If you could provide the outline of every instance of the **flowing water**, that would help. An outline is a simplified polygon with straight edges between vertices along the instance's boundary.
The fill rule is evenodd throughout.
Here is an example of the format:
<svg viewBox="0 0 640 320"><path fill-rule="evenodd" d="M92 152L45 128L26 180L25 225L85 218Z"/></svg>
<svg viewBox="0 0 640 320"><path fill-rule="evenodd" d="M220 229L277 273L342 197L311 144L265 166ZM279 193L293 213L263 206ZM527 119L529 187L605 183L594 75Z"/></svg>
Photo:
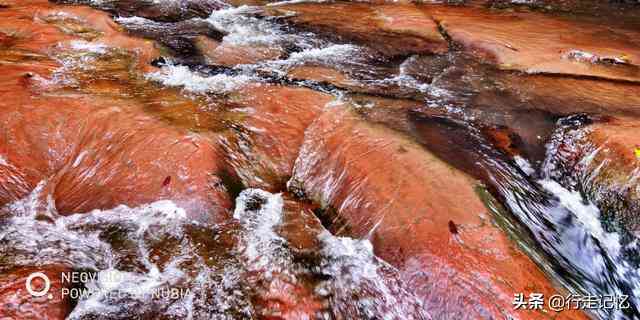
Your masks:
<svg viewBox="0 0 640 320"><path fill-rule="evenodd" d="M418 101L424 106L400 117L390 110L380 122L417 140L437 156L483 181L497 201L489 202L496 219L543 271L569 293L629 296L628 310L594 310L593 317L600 319L640 319L640 281L637 238L623 229L607 228L602 222L603 214L579 186L570 186L559 180L561 174L552 159L558 148L554 134L573 124L573 118L542 113L538 116L522 115L514 108L500 107L518 101L494 96L493 110L468 107L473 97L481 93L465 84L466 79L491 76L493 69L471 63L464 55L455 52L436 58L426 58L428 67L416 74L414 66L426 63L417 55L401 58L380 56L364 45L337 42L330 37L293 27L282 19L265 16L263 7L218 3L208 18L196 17L185 20L195 25L205 25L219 32L221 44L259 48L275 53L233 65L213 65L192 51L175 50L158 63L160 70L146 74L145 79L163 86L180 88L187 94L225 101L224 95L254 83L274 83L311 88L333 95L338 102L356 103L357 94L375 93L381 96ZM166 199L135 207L120 205L112 209L59 215L53 199L43 196L44 180L29 196L0 208L0 267L64 264L96 276L83 287L99 294L77 298L69 319L238 319L277 316L290 311L288 306L304 301L322 319L431 319L433 315L395 268L376 256L370 240L333 235L321 226L311 232L315 242L312 251L298 249L283 228L287 229L286 201L291 201L286 189L278 194L259 189L243 189L236 197L232 216L227 223L208 223L189 218L180 205ZM491 112L508 119L532 119L534 130L520 127L528 157L512 156L498 149L481 134ZM156 39L168 35L184 36L174 22L163 22L135 16L121 16L114 20L133 33ZM91 66L95 57L109 53L103 45L79 41L69 44L73 50L86 53L82 59L67 59L54 82L67 83L74 80L64 70ZM301 65L339 69L350 76L348 84L312 79L293 79L287 75ZM528 142L527 136L548 136L548 142L537 147ZM376 120L376 105L360 106L364 116ZM109 1L95 0L88 3L98 8L113 9ZM179 289L179 295L147 294L163 289Z"/></svg>

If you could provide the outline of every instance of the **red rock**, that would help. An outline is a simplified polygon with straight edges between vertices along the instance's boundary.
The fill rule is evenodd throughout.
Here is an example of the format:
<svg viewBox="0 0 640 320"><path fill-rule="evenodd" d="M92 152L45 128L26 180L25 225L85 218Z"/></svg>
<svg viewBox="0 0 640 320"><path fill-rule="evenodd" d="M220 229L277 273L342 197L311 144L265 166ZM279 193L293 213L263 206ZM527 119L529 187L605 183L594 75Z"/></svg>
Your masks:
<svg viewBox="0 0 640 320"><path fill-rule="evenodd" d="M555 114L566 115L584 112L592 114L621 115L638 115L640 110L640 84L616 82L596 79L579 79L567 77L556 77L539 75L521 76L512 74L504 77L500 82L508 90L516 95L519 100L529 104L530 108L547 111Z"/></svg>
<svg viewBox="0 0 640 320"><path fill-rule="evenodd" d="M313 287L304 279L297 279L293 281L284 274L273 274L264 279L261 277L268 273L261 273L258 277L261 281L259 286L263 286L259 290L259 294L256 298L256 306L261 319L299 320L312 318L323 310L324 306L324 300L313 291Z"/></svg>
<svg viewBox="0 0 640 320"><path fill-rule="evenodd" d="M496 10L524 10L533 9L548 13L572 16L597 21L605 21L611 25L626 25L630 27L637 27L639 22L640 12L640 7L632 1L606 2L595 0L548 0L526 1L494 0L471 0L465 2L465 5L472 6L487 7Z"/></svg>
<svg viewBox="0 0 640 320"><path fill-rule="evenodd" d="M289 70L288 75L291 79L300 80L309 80L324 83L328 83L336 86L340 88L353 88L356 86L356 82L343 73L332 68L320 66L308 66L305 65L301 66L295 66Z"/></svg>
<svg viewBox="0 0 640 320"><path fill-rule="evenodd" d="M221 139L221 143L225 151L228 165L233 168L245 186L262 188L268 190L281 190L289 177L307 126L319 115L325 105L333 100L333 96L304 88L298 88L261 84L253 84L231 94L230 100L236 106L235 111L239 117L233 130Z"/></svg>
<svg viewBox="0 0 640 320"><path fill-rule="evenodd" d="M516 146L516 142L514 140L518 140L518 137L513 131L508 128L499 126L494 126L492 127L485 128L483 133L489 138L490 143L505 154L512 156L520 155L520 152Z"/></svg>
<svg viewBox="0 0 640 320"><path fill-rule="evenodd" d="M0 206L25 196L41 181L46 181L43 197L51 194L59 212L63 214L110 208L122 204L134 206L162 199L171 199L185 208L192 217L205 220L225 217L232 203L220 177L223 167L215 142L216 134L190 134L197 111L188 114L170 113L174 109L194 110L201 101L184 97L176 90L161 89L137 77L146 70L153 70L148 64L156 52L152 43L124 35L106 14L84 7L52 7L45 0L32 5L41 9L29 11L27 6L1 12L5 17L1 23L23 22L22 15L28 15L41 23L25 23L24 33L18 33L11 47L0 50L1 54L13 54L14 60L3 65L0 110L0 172L7 173L0 178ZM76 31L82 26L98 30L96 42L105 49L104 57L97 55L90 67L68 64L63 70L58 59L80 59L85 52L67 48L70 40L77 39L78 35L59 27L71 23ZM60 73L73 81L51 80L56 73ZM173 176L170 185L162 186L167 176ZM32 34L39 34L37 39L29 40ZM208 128L214 127L213 120L209 120ZM161 107L157 97L160 93L162 97Z"/></svg>
<svg viewBox="0 0 640 320"><path fill-rule="evenodd" d="M369 46L387 55L405 55L419 53L439 53L446 52L448 47L446 42L438 31L437 26L432 20L413 5L377 5L353 3L328 3L316 4L311 3L307 4L289 4L267 7L267 13L274 15L280 15L292 12L296 15L285 18L294 24L331 37L337 37L345 41L351 41Z"/></svg>
<svg viewBox="0 0 640 320"><path fill-rule="evenodd" d="M19 106L3 104L3 111L0 115L3 123L2 135L9 140L0 140L0 149L4 153L5 162L0 168L14 173L12 177L23 177L23 179L2 179L2 187L7 192L20 185L34 186L39 180L48 179L59 213L83 212L95 209L106 209L122 204L134 206L162 199L172 199L196 216L225 212L231 205L221 180L214 175L220 170L216 149L208 138L190 134L149 116L128 112L127 106L115 106L100 110L100 104L114 101L102 101L93 97L76 97L76 101L55 99L31 101L31 105ZM163 188L163 181L168 176L175 176L171 184ZM16 199L17 194L10 199L3 197L3 202Z"/></svg>
<svg viewBox="0 0 640 320"><path fill-rule="evenodd" d="M343 107L333 107L307 130L333 97L307 89L268 85L252 85L232 93L224 116L210 111L219 105L185 97L176 90L161 89L141 79L141 73L154 69L148 63L159 54L152 43L124 35L107 14L82 7L54 7L42 0L11 3L11 10L0 10L0 54L1 62L0 83L0 206L27 195L39 181L47 180L43 196L51 195L60 214L110 208L122 204L133 206L161 199L173 199L193 217L216 221L227 221L231 202L223 180L229 166L245 185L282 190L293 169L301 188L313 198L336 209L344 224L334 223L340 232L361 237L370 236L378 254L398 268L437 315L460 318L501 317L511 312L513 293L541 292L547 296L555 291L540 271L490 221L489 214L474 189L476 181L454 169L399 133L364 121ZM372 6L357 4L303 5L275 7L299 11L293 23L368 45L388 55L445 52L447 47L432 19L414 6ZM620 66L610 66L597 58L590 63L560 60L543 46L544 64L531 57L539 52L528 48L522 30L513 27L511 17L495 16L486 21L505 22L524 55L513 55L503 47L497 26L485 27L482 14L449 8L424 11L439 17L455 38L480 57L516 63L514 69L529 71L542 66L548 72L634 81L635 55ZM293 283L277 276L266 283L258 298L269 317L308 318L323 307L308 283ZM93 61L91 70L79 68L62 72L77 81L51 83L63 57L77 58L57 45L75 39L96 40L113 50L111 59ZM297 250L315 250L319 223L311 218L310 208L288 204L302 216L298 225L294 216L280 231ZM261 55L208 42L200 49L205 52L221 49L223 54L210 56L212 62L228 65L270 59L271 52ZM576 43L603 58L631 43L621 37L601 43L611 45L612 52L597 43L592 47L576 42L560 41L563 45ZM527 12L525 21L546 22L555 29L563 25L553 18ZM630 110L617 91L613 96L618 110ZM512 312L525 320L544 316L538 313ZM582 318L582 314L562 313L555 318ZM508 140L498 131L496 143L504 145ZM226 122L232 124L233 131L220 134ZM385 115L373 113L368 118L385 120ZM536 41L547 39L532 30ZM57 15L61 11L73 14L71 18ZM223 155L218 151L217 142L223 142ZM606 107L609 97L596 101ZM479 33L468 40L466 31ZM465 21L478 28L468 31ZM635 88L626 84L620 92ZM589 41L603 37L590 34ZM313 71L310 76L327 75ZM585 23L587 30L598 29Z"/></svg>
<svg viewBox="0 0 640 320"><path fill-rule="evenodd" d="M205 217L209 215L224 214L231 204L221 179L215 176L220 171L218 155L212 143L203 137L182 132L154 119L139 116L131 121L130 117L136 115L120 115L115 111L104 114L92 121L86 121L92 130L83 132L78 151L57 174L53 180L56 184L54 196L58 210L62 212L82 212L97 208L106 209L122 204L134 206L162 199L169 199L173 200L196 216ZM171 184L163 188L163 180L168 176L176 176Z"/></svg>
<svg viewBox="0 0 640 320"><path fill-rule="evenodd" d="M154 69L148 64L160 54L153 43L132 37L123 32L121 28L115 23L107 13L98 11L87 7L77 6L56 6L41 0L35 0L30 2L23 2L6 10L0 11L0 32L15 35L11 49L14 51L27 50L32 57L39 55L46 56L58 43L73 40L94 40L99 38L98 42L111 47L128 49L134 48L139 67L147 71Z"/></svg>
<svg viewBox="0 0 640 320"><path fill-rule="evenodd" d="M544 314L539 312L513 310L512 302L515 293L541 292L548 296L556 291L538 267L513 244L503 232L492 223L491 216L476 192L477 182L446 164L406 137L384 127L367 123L344 107L336 107L327 111L308 129L299 159L296 163L292 186L304 191L309 197L337 211L337 219L343 223L335 223L333 228L341 234L371 239L377 255L399 269L405 279L425 302L425 306L434 318L453 317L459 319L502 318L509 314L524 319L539 319L543 317L557 317L567 319L585 319L584 315L579 313ZM452 223L456 232L451 232Z"/></svg>
<svg viewBox="0 0 640 320"><path fill-rule="evenodd" d="M276 277L269 282L268 291L261 295L258 299L258 304L261 309L260 314L260 319L277 320L298 320L311 319L322 310L323 305L319 299L307 288L297 285L293 285Z"/></svg>
<svg viewBox="0 0 640 320"><path fill-rule="evenodd" d="M257 215L281 215L281 222L273 226L273 231L277 234L269 235L270 231L265 230L263 225L251 226L244 230L249 236L251 242L245 245L258 246L261 256L256 259L251 255L243 255L250 271L246 276L246 280L251 289L252 299L254 303L255 315L261 319L312 319L322 312L327 308L326 298L318 294L314 288L318 281L312 277L313 270L307 270L308 264L299 262L318 253L321 248L318 238L320 233L325 230L312 212L313 204L298 201L287 193L273 196L282 198L283 203L282 212L266 212L258 211L266 205L266 201L276 201L263 199L261 194L253 194L250 199L256 202L246 202L245 210L242 215L243 219L261 219Z"/></svg>
<svg viewBox="0 0 640 320"><path fill-rule="evenodd" d="M279 59L284 53L278 48L261 45L242 45L231 43L226 41L218 42L210 38L203 36L199 36L194 39L194 43L196 47L205 58L205 63L215 65L221 65L231 67L240 64L254 64L260 62Z"/></svg>
<svg viewBox="0 0 640 320"><path fill-rule="evenodd" d="M283 223L278 226L278 234L285 238L293 250L300 252L306 252L315 253L320 249L320 245L318 235L326 230L314 212L318 207L314 203L300 201L288 194L284 194L283 219Z"/></svg>
<svg viewBox="0 0 640 320"><path fill-rule="evenodd" d="M51 266L33 267L18 267L12 270L4 271L0 274L0 318L4 319L45 320L64 320L71 310L70 297L63 295L62 289L69 287L62 282L61 273L70 271L67 267L56 265ZM50 288L47 295L40 297L34 297L27 291L26 284L27 280L31 273L41 272L50 279ZM38 292L44 290L44 282L39 276L31 281L32 289Z"/></svg>
<svg viewBox="0 0 640 320"><path fill-rule="evenodd" d="M529 73L539 73L560 74L640 82L640 47L634 39L640 38L640 34L637 30L580 19L570 19L555 15L524 11L498 11L480 8L437 6L420 6L426 14L432 16L442 27L452 41L461 45L467 51L487 62L494 63L503 69L523 71Z"/></svg>

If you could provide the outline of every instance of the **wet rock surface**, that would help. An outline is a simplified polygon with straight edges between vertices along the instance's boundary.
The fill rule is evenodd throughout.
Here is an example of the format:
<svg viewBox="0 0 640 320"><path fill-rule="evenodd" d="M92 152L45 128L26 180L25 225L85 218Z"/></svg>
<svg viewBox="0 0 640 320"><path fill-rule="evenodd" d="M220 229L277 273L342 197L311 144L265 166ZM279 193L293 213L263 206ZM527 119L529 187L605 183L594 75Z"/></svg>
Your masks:
<svg viewBox="0 0 640 320"><path fill-rule="evenodd" d="M541 292L552 296L553 288L527 257L523 255L497 227L492 224L492 218L475 189L479 187L474 180L443 162L409 139L382 127L369 124L345 107L336 107L322 115L307 131L303 148L294 171L293 186L302 190L310 197L328 208L337 208L337 213L330 217L336 234L370 238L377 255L394 265L414 288L434 318L474 319L488 317L514 317L538 319L546 316L530 312L515 312L511 310L512 292Z"/></svg>
<svg viewBox="0 0 640 320"><path fill-rule="evenodd" d="M632 3L475 1L454 5L398 3L269 3L261 1L5 1L0 4L0 316L21 318L80 319L492 319L512 317L519 319L634 319L638 318L637 175L640 143L636 137L640 102L638 7ZM629 308L606 310L524 310L513 308L514 294L629 295ZM113 294L69 299L57 296L44 301L23 294L24 276L39 270L51 275L55 293L65 286L55 274L63 270L118 276L84 283L83 287ZM137 295L136 287L151 291L180 289L180 296Z"/></svg>
<svg viewBox="0 0 640 320"><path fill-rule="evenodd" d="M350 3L335 3L326 5L305 4L281 5L273 6L272 14L283 15L293 23L315 32L326 34L333 34L338 37L338 41L362 43L373 48L386 55L401 55L427 53L441 53L447 50L447 43L439 32L436 23L427 17L417 7L410 5L373 5Z"/></svg>
<svg viewBox="0 0 640 320"><path fill-rule="evenodd" d="M230 99L238 106L234 110L243 118L227 137L221 138L221 143L227 155L227 163L241 179L244 186L257 187L267 190L281 190L285 188L304 135L305 130L312 121L319 115L324 107L333 100L333 96L308 89L255 84L251 85L231 94Z"/></svg>
<svg viewBox="0 0 640 320"><path fill-rule="evenodd" d="M485 61L496 64L503 69L520 70L529 73L545 73L597 77L638 82L638 53L637 34L637 29L618 28L612 25L607 26L569 19L561 16L545 15L533 12L492 12L488 10L469 9L469 11L457 9L424 7L440 24L451 40Z"/></svg>
<svg viewBox="0 0 640 320"><path fill-rule="evenodd" d="M602 119L597 118L590 121L588 125L578 126L569 121L555 133L547 162L549 169L563 182L587 194L603 211L607 228L627 235L627 241L631 241L634 237L629 234L637 235L639 225L636 213L638 209L637 167L640 160L638 156L637 123L633 118L615 117Z"/></svg>

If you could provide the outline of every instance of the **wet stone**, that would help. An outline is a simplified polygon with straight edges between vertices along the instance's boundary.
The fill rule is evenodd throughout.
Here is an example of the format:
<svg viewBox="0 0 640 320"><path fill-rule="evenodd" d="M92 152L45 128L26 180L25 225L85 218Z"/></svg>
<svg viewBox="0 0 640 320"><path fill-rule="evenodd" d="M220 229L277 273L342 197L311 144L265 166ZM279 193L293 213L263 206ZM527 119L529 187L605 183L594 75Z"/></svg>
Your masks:
<svg viewBox="0 0 640 320"><path fill-rule="evenodd" d="M447 51L447 43L438 31L435 23L414 6L410 5L371 5L352 3L333 3L331 4L286 4L269 7L267 13L278 16L282 15L289 21L298 27L307 29L328 37L335 37L337 41L348 42L354 42L364 44L386 55L392 56L419 53L441 53Z"/></svg>

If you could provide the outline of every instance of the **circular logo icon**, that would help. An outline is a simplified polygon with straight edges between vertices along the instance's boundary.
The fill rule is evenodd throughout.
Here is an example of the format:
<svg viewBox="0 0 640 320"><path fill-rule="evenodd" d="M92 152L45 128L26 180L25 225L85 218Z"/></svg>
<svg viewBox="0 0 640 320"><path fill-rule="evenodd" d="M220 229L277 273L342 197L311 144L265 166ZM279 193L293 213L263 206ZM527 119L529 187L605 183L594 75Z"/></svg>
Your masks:
<svg viewBox="0 0 640 320"><path fill-rule="evenodd" d="M36 272L31 274L30 274L25 283L26 289L28 293L35 297L40 297L44 296L49 292L51 284L50 280L47 275L41 272ZM41 279L44 283L44 287L39 290L34 289L32 283L36 279Z"/></svg>

